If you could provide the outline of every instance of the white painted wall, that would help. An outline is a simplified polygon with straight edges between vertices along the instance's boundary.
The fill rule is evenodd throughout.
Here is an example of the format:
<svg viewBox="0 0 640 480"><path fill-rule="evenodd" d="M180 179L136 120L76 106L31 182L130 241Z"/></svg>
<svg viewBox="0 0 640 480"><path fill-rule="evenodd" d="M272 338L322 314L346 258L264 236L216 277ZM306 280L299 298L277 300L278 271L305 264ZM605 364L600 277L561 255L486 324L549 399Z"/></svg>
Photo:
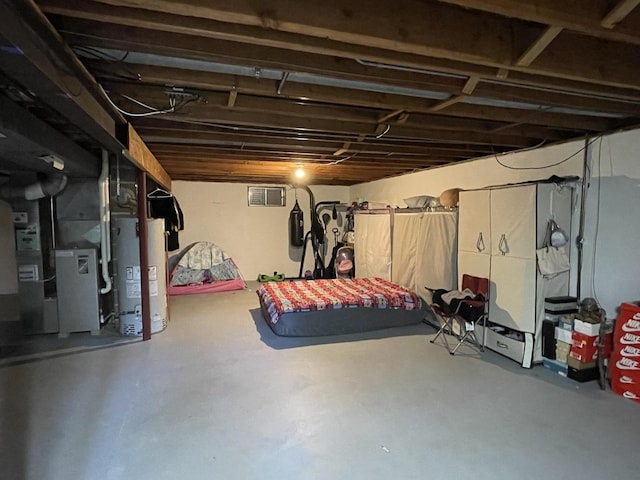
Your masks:
<svg viewBox="0 0 640 480"><path fill-rule="evenodd" d="M620 302L640 301L640 249L638 245L640 241L640 129L606 136L591 143L588 150L592 175L586 199L581 298L595 296L610 317L615 317ZM387 203L404 207L402 199L417 195L439 196L443 191L452 188L468 189L548 178L552 175L564 176L573 175L582 177L584 156L584 141L576 141L528 151L490 157L351 187L351 200L362 199ZM572 235L576 237L579 216L576 210ZM574 271L572 287L575 294L577 276ZM575 254L572 262L575 270L576 263ZM516 169L507 168L500 163Z"/></svg>
<svg viewBox="0 0 640 480"><path fill-rule="evenodd" d="M583 297L595 297L607 312L608 317L614 317L621 302L640 301L640 130L635 130L605 137L592 145L591 154L592 177L586 198L583 272L581 289Z"/></svg>
<svg viewBox="0 0 640 480"><path fill-rule="evenodd" d="M185 220L185 229L179 235L180 247L183 248L193 242L200 241L213 242L225 250L235 261L246 280L255 280L260 273L271 274L276 271L290 277L298 276L302 248L289 247L289 234L288 225L289 213L295 203L295 190L287 186L287 207L248 207L247 202L247 184L174 181L172 185L172 190L183 211ZM329 186L311 186L316 202L336 200L346 202L349 198L349 187ZM305 232L309 230L311 222L309 196L306 191L298 188L297 193L300 208L304 211ZM337 224L332 220L328 225L327 263L334 243L331 229ZM305 267L313 271L313 257L310 241L305 258ZM331 214L331 210L324 210L319 213Z"/></svg>
<svg viewBox="0 0 640 480"><path fill-rule="evenodd" d="M581 175L582 171L583 156L582 151L558 166L529 170L534 167L543 167L561 162L582 149L584 145L583 140L539 149L503 155L485 157L475 160L401 176L357 185L351 187L351 198L380 202L394 206L405 207L403 199L418 195L428 195L439 197L442 192L451 188L472 189L495 185L543 179L555 174L560 176ZM503 167L501 163L513 168ZM521 170L525 166L528 170Z"/></svg>

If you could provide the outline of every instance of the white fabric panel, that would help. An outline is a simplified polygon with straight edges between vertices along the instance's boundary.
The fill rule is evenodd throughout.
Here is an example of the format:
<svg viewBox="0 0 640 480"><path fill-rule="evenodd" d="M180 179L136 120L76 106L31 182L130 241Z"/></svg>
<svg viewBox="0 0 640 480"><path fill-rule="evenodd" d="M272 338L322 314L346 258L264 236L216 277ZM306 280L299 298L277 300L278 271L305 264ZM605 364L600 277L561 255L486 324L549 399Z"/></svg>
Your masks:
<svg viewBox="0 0 640 480"><path fill-rule="evenodd" d="M535 333L536 305L536 259L526 259L498 255L491 258L491 274L489 320L503 326L523 332Z"/></svg>
<svg viewBox="0 0 640 480"><path fill-rule="evenodd" d="M392 265L392 281L398 284L414 290L416 289L416 270L418 247L420 240L420 235L424 229L423 218L423 213L394 214Z"/></svg>
<svg viewBox="0 0 640 480"><path fill-rule="evenodd" d="M491 250L493 255L502 255L503 253L500 249L500 241L503 234L506 241L506 248L503 243L502 250L508 250L505 256L523 258L535 258L536 238L536 185L491 190Z"/></svg>
<svg viewBox="0 0 640 480"><path fill-rule="evenodd" d="M415 283L414 291L422 295L426 295L425 285L433 289L440 288L454 291L457 287L456 266L457 217L455 213L445 213L435 212L422 214L422 222L417 243L417 253Z"/></svg>
<svg viewBox="0 0 640 480"><path fill-rule="evenodd" d="M490 210L490 190L481 190L479 191L467 191L460 192L459 203L459 220L460 228L458 240L458 247L460 251L483 253L490 255L491 249ZM484 246L480 245L478 241L481 234Z"/></svg>
<svg viewBox="0 0 640 480"><path fill-rule="evenodd" d="M391 247L390 214L356 214L354 218L354 243L355 259L356 263L355 268L356 277L360 278L375 277L379 277L387 280L391 280Z"/></svg>
<svg viewBox="0 0 640 480"><path fill-rule="evenodd" d="M490 270L491 272L491 256L478 253L466 252L460 251L458 254L458 263L457 267L458 273L458 286L462 285L461 284L463 274L468 274L473 276L485 278L491 278Z"/></svg>

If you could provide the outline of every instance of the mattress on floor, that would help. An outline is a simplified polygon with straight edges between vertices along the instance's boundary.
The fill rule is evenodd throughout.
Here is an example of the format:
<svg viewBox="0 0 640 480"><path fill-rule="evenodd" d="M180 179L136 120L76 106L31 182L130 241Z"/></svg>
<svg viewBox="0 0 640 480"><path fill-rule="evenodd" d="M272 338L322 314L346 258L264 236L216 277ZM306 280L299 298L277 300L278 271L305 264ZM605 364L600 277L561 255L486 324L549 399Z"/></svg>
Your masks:
<svg viewBox="0 0 640 480"><path fill-rule="evenodd" d="M417 324L433 316L429 307L421 298L409 289L379 278L364 278L362 279L340 279L274 282L264 283L257 291L264 318L275 333L282 336L318 336L362 332L385 328Z"/></svg>

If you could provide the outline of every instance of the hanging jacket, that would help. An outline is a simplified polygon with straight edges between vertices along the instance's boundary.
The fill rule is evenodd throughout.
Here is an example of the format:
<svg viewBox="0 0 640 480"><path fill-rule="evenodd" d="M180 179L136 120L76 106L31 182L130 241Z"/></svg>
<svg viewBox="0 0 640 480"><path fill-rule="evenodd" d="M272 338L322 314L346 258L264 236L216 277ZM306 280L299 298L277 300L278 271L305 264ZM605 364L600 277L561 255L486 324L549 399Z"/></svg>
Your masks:
<svg viewBox="0 0 640 480"><path fill-rule="evenodd" d="M184 229L184 222L183 213L175 196L163 191L158 190L147 195L149 208L149 215L153 218L163 218L165 221L165 231L168 232L167 251L171 251L179 249L179 243L178 232Z"/></svg>

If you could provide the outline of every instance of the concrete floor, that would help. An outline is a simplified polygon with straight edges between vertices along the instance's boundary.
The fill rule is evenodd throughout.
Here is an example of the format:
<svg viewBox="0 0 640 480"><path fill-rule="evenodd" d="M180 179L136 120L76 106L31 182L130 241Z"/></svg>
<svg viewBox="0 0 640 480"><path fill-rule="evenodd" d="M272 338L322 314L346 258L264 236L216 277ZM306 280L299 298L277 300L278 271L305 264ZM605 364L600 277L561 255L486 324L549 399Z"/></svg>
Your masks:
<svg viewBox="0 0 640 480"><path fill-rule="evenodd" d="M82 333L67 339L31 339L37 348L18 350L0 360L0 477L7 480L286 479L512 479L569 479L638 478L637 456L640 427L640 406L597 387L596 383L577 384L538 366L528 371L490 351L480 355L470 349L452 358L442 347L428 343L435 331L426 325L355 335L309 339L276 337L261 319L253 282L249 291L171 298L171 321L167 330L146 343L105 334L101 344Z"/></svg>

